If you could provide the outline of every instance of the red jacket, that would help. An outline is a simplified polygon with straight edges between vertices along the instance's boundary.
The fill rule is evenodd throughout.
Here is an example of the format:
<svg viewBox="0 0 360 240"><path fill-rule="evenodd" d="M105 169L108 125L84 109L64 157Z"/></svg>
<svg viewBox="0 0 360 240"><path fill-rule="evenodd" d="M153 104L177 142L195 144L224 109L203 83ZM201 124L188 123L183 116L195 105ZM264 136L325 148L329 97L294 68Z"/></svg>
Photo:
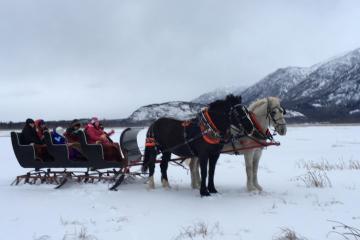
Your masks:
<svg viewBox="0 0 360 240"><path fill-rule="evenodd" d="M101 136L105 134L103 130L97 128L92 124L89 123L84 129L87 136L87 139L88 143L93 144L97 142L98 141L100 141L104 143L108 143L110 141L102 139L101 140Z"/></svg>
<svg viewBox="0 0 360 240"><path fill-rule="evenodd" d="M44 128L41 127L41 125L45 123L44 122L42 119L39 119L35 121L35 123L36 131L37 135L42 142L44 138L44 131L48 130L47 129L46 127Z"/></svg>

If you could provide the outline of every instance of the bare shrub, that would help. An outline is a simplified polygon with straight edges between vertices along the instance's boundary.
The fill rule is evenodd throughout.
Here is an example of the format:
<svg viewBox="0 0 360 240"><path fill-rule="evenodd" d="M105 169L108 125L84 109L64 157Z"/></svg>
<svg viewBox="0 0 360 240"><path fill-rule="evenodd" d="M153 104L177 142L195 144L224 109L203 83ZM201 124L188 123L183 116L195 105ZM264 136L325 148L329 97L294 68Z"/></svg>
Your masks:
<svg viewBox="0 0 360 240"><path fill-rule="evenodd" d="M333 231L330 231L327 235L334 234L341 236L343 239L350 240L360 240L360 229L353 227L350 226L340 222L336 221L329 220L329 221L334 223L338 225L336 225L332 227Z"/></svg>
<svg viewBox="0 0 360 240"><path fill-rule="evenodd" d="M62 240L97 240L97 238L95 236L88 234L87 229L86 227L81 227L81 228L79 233L75 227L75 229L73 233L68 233L64 235Z"/></svg>
<svg viewBox="0 0 360 240"><path fill-rule="evenodd" d="M52 238L48 235L44 235L37 237L35 236L34 235L33 240L49 240Z"/></svg>
<svg viewBox="0 0 360 240"><path fill-rule="evenodd" d="M203 222L198 222L193 225L187 227L183 227L179 234L174 238L175 240L190 239L192 240L198 237L200 237L204 239L208 238L212 238L214 235L218 234L222 235L221 234L219 223L214 224L209 230L209 228L207 224Z"/></svg>
<svg viewBox="0 0 360 240"><path fill-rule="evenodd" d="M309 169L307 173L303 175L296 178L298 180L303 181L307 188L308 187L312 187L319 188L332 187L332 186L331 182L325 171L319 170L313 170Z"/></svg>
<svg viewBox="0 0 360 240"><path fill-rule="evenodd" d="M350 169L356 170L360 170L360 162L358 161L352 161L354 160L350 161L349 166Z"/></svg>
<svg viewBox="0 0 360 240"><path fill-rule="evenodd" d="M326 160L322 160L321 162L307 161L302 161L297 163L298 168L304 168L308 170L312 169L317 170L327 171L336 170L360 170L360 161L354 160L350 160L347 164L346 162L342 160L335 163L330 163Z"/></svg>
<svg viewBox="0 0 360 240"><path fill-rule="evenodd" d="M69 221L71 220L66 220L61 217L60 218L60 224L63 226L75 225L79 225L80 226L84 224L79 221L75 220Z"/></svg>
<svg viewBox="0 0 360 240"><path fill-rule="evenodd" d="M307 239L299 235L293 230L289 228L281 228L281 234L280 232L277 236L273 237L273 240L305 240Z"/></svg>

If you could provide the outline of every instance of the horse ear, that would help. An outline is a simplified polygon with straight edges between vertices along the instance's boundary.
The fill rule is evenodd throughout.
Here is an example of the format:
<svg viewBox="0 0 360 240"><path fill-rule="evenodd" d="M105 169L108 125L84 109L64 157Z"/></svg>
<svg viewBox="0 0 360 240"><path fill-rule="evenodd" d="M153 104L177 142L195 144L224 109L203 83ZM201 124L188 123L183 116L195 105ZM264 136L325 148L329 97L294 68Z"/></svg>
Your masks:
<svg viewBox="0 0 360 240"><path fill-rule="evenodd" d="M230 103L234 102L234 99L236 102L236 97L232 94L230 94L226 96L225 101L230 102Z"/></svg>
<svg viewBox="0 0 360 240"><path fill-rule="evenodd" d="M241 95L237 96L232 95L234 94L229 94L228 96L227 94L225 101L229 103L232 106L237 104L241 104L242 100L242 99Z"/></svg>
<svg viewBox="0 0 360 240"><path fill-rule="evenodd" d="M237 96L239 104L243 103L242 102L242 96L240 95L238 96Z"/></svg>

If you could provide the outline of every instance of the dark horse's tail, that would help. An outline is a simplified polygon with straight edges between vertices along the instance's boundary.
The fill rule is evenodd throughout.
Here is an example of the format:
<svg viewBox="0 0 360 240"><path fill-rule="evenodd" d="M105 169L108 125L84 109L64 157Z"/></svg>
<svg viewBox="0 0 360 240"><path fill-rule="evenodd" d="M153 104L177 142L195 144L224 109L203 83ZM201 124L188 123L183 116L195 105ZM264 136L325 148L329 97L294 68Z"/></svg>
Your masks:
<svg viewBox="0 0 360 240"><path fill-rule="evenodd" d="M153 126L155 124L151 124L149 128L146 135L145 149L144 154L144 158L142 166L142 171L145 172L149 169L149 174L151 177L154 173L155 163L157 153L156 148L156 139L155 141Z"/></svg>

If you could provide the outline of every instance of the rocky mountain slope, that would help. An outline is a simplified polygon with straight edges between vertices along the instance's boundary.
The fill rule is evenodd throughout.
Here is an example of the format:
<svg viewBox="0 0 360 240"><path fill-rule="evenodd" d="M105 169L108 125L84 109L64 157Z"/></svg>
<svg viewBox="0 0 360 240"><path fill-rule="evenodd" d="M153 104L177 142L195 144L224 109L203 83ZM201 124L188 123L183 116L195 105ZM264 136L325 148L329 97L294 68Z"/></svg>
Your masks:
<svg viewBox="0 0 360 240"><path fill-rule="evenodd" d="M151 121L157 119L161 117L167 117L181 119L187 119L192 117L196 115L201 109L205 105L189 102L176 101L172 102L168 102L160 104L155 104L144 106L140 108L133 112L129 118L129 120L134 122L141 121Z"/></svg>
<svg viewBox="0 0 360 240"><path fill-rule="evenodd" d="M270 74L255 84L246 89L239 87L217 89L211 92L202 95L190 102L170 102L162 104L156 104L145 106L135 111L129 118L132 121L143 121L156 119L163 116L173 117L183 119L194 115L200 110L203 105L218 99L224 98L227 94L232 93L238 95L242 95L244 103L249 103L256 99L268 96L276 96L281 98L284 106L289 109L288 119L297 119L301 121L344 122L360 122L360 48L355 50L315 65L308 67L291 67L281 68Z"/></svg>

